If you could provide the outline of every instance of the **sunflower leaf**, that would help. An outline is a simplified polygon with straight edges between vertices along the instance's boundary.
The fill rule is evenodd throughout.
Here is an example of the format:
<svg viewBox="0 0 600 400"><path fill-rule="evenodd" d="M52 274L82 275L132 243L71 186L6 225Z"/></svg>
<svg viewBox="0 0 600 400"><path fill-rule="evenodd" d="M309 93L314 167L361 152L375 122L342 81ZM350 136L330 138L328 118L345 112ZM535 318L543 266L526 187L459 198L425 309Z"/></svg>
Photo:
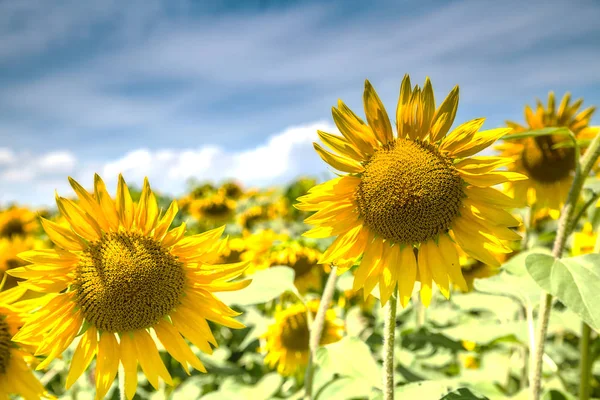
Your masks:
<svg viewBox="0 0 600 400"><path fill-rule="evenodd" d="M551 127L535 130L531 130L523 132L517 133L508 134L501 138L501 140L514 140L551 135L556 136L572 136L574 140L574 136L567 127Z"/></svg>
<svg viewBox="0 0 600 400"><path fill-rule="evenodd" d="M267 269L258 271L248 278L252 279L251 284L245 288L240 290L229 292L222 292L217 294L218 298L225 303L229 305L233 304L243 306L258 304L262 304L274 299L287 291L297 293L297 289L294 285L295 272L292 268L284 266L275 266Z"/></svg>
<svg viewBox="0 0 600 400"><path fill-rule="evenodd" d="M527 268L530 274L540 287L558 299L596 331L600 333L600 309L593 304L600 289L600 254L588 254L576 257L556 259L549 255L541 254L532 254L526 260Z"/></svg>
<svg viewBox="0 0 600 400"><path fill-rule="evenodd" d="M464 387L455 390L443 396L440 400L490 400L486 397L474 393L469 389Z"/></svg>

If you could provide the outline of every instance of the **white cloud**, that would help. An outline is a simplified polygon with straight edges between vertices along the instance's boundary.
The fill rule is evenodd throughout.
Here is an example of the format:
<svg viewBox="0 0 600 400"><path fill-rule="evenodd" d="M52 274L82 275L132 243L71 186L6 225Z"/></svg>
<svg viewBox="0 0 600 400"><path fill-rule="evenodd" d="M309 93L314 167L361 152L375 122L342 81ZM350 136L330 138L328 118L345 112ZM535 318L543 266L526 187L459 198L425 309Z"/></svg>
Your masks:
<svg viewBox="0 0 600 400"><path fill-rule="evenodd" d="M22 201L34 205L52 205L55 187L64 196L71 192L67 183L67 175L72 175L87 187L91 188L94 172L99 172L113 193L116 186L118 174L122 173L128 183L140 186L146 176L155 190L174 195L182 194L186 188L186 181L190 178L215 182L233 178L247 185L262 186L284 184L301 175L320 175L328 169L314 151L312 144L317 138L316 130L336 132L335 127L328 123L318 122L289 128L272 136L264 143L253 149L234 151L211 145L193 149L162 149L158 150L140 149L132 151L103 165L78 159L68 151L58 151L37 155L29 153L17 154L7 166L0 166L0 202Z"/></svg>

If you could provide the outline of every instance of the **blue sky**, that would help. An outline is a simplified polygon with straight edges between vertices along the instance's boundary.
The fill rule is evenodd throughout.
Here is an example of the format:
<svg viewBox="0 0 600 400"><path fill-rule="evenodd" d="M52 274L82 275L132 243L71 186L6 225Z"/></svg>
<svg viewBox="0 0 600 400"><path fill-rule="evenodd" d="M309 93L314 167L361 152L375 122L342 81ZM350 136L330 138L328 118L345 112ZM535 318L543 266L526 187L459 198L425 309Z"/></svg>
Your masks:
<svg viewBox="0 0 600 400"><path fill-rule="evenodd" d="M438 103L455 84L460 84L461 98L457 122L484 116L487 128L500 126L505 119L522 120L522 107L554 89L560 97L566 91L585 99L584 105L600 105L600 3L592 0L507 1L401 1L379 2L339 1L172 1L143 0L102 2L23 0L0 2L0 206L12 201L28 204L52 204L54 188L68 195L67 175L71 175L89 186L96 171L112 186L121 171L129 182L139 183L147 174L157 190L180 195L188 178L213 179L237 178L249 185L283 184L299 174L323 174L328 170L311 149L318 128L332 131L330 109L340 97L362 116L362 91L365 77L372 82L390 111L395 109L400 82L407 72L415 84L430 75Z"/></svg>

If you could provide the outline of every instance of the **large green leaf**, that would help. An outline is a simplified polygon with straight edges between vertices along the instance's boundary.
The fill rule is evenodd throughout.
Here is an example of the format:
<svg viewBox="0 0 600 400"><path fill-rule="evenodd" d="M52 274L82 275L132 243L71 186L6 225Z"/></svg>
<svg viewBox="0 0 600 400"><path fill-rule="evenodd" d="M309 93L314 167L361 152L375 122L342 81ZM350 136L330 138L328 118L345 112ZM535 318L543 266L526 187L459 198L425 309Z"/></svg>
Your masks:
<svg viewBox="0 0 600 400"><path fill-rule="evenodd" d="M317 364L330 372L353 378L373 387L381 387L381 380L380 367L373 358L371 351L367 345L359 339L354 337L345 337L338 342L319 348L317 352Z"/></svg>
<svg viewBox="0 0 600 400"><path fill-rule="evenodd" d="M440 400L489 400L487 397L475 394L468 388L459 388L443 396Z"/></svg>
<svg viewBox="0 0 600 400"><path fill-rule="evenodd" d="M217 294L218 298L228 305L234 304L244 306L264 303L277 297L287 291L296 292L294 281L295 273L293 269L285 266L275 266L273 267L259 271L249 277L252 281L250 285L241 290L229 292L222 292Z"/></svg>
<svg viewBox="0 0 600 400"><path fill-rule="evenodd" d="M528 271L540 287L557 298L595 330L600 332L600 308L597 301L600 290L600 254L589 254L572 258L556 259L551 256L542 254L532 254L526 260Z"/></svg>

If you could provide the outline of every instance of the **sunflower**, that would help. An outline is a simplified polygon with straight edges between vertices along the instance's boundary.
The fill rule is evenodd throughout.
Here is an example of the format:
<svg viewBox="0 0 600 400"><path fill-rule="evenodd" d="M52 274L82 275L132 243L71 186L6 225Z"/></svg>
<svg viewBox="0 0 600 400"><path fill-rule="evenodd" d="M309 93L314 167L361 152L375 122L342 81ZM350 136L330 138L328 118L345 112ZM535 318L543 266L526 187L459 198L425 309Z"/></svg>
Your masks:
<svg viewBox="0 0 600 400"><path fill-rule="evenodd" d="M313 317L317 314L319 301L315 300L309 302L306 306L302 304L296 304L283 310L279 310L275 315L275 321L262 336L266 341L264 348L266 352L265 363L271 368L276 368L278 373L283 376L300 376L308 362L309 354L309 329L307 321L307 307ZM325 345L339 341L342 337L344 330L343 323L337 319L334 309L329 309L326 313L320 345Z"/></svg>
<svg viewBox="0 0 600 400"><path fill-rule="evenodd" d="M0 293L0 399L9 399L15 394L27 400L40 399L45 393L45 389L35 376L29 364L33 360L33 356L24 349L11 341L11 337L17 333L24 320L27 310L13 303L21 298L27 290L18 286Z"/></svg>
<svg viewBox="0 0 600 400"><path fill-rule="evenodd" d="M219 258L219 263L229 264L230 263L237 263L242 261L242 257L247 248L244 238L240 237L230 238L227 242L222 251Z"/></svg>
<svg viewBox="0 0 600 400"><path fill-rule="evenodd" d="M22 266L26 263L18 257L19 253L41 247L40 241L30 236L28 237L15 237L14 239L0 238L0 282L4 277L4 273L9 270ZM18 279L7 275L4 288L10 288L16 286Z"/></svg>
<svg viewBox="0 0 600 400"><path fill-rule="evenodd" d="M575 169L575 153L573 148L554 148L555 144L570 140L564 136L551 135L515 140L508 140L496 147L500 151L502 156L511 158L512 162L508 166L508 170L523 173L529 176L529 180L520 182L507 182L509 192L513 194L516 200L523 204L534 205L538 209L548 208L553 211L551 215L556 219L567 195L572 182ZM555 109L555 99L554 92L549 92L548 103L545 107L538 99L535 113L530 106L525 106L525 118L527 127L511 121L507 121L507 125L513 129L513 133L517 133L550 127L568 127L578 139L593 137L595 130L589 127L590 120L595 110L594 106L577 113L583 102L581 98L570 104L571 97L569 93L565 94L559 106Z"/></svg>
<svg viewBox="0 0 600 400"><path fill-rule="evenodd" d="M368 126L339 100L338 108L333 108L333 118L343 137L319 131L320 139L337 154L331 153L315 143L314 147L323 160L340 171L348 173L314 187L295 206L302 211L318 211L304 222L317 226L303 235L318 238L338 235L319 261L340 266L340 273L348 269L362 256L354 281L354 290L363 287L365 296L379 283L382 304L386 303L398 283L401 303L404 307L409 301L416 279L421 282L421 300L427 305L431 302L432 280L448 298L450 282L465 290L467 286L460 269L457 246L474 258L493 266L500 266L492 252L504 253L513 251L499 239L516 240L521 237L509 228L519 224L504 208L513 207L514 200L492 187L503 182L527 179L523 174L493 170L511 161L505 158L473 155L489 146L511 129L479 130L485 119L476 119L458 126L447 135L454 120L458 104L458 87L454 88L436 110L431 83L428 78L423 88L412 88L408 74L402 82L396 116L398 133L395 137L386 111L371 84L365 81L364 103Z"/></svg>
<svg viewBox="0 0 600 400"><path fill-rule="evenodd" d="M316 290L321 289L323 269L317 262L322 255L320 251L314 248L306 246L299 242L294 240L288 240L272 249L269 256L269 266L276 266L283 265L292 268L295 272L294 284L300 293L305 293L311 288Z"/></svg>
<svg viewBox="0 0 600 400"><path fill-rule="evenodd" d="M268 221L269 217L268 208L264 206L260 205L254 205L241 212L237 218L239 224L244 231L250 231L260 224L264 222Z"/></svg>
<svg viewBox="0 0 600 400"><path fill-rule="evenodd" d="M243 188L240 183L234 181L230 181L222 184L219 189L219 193L226 197L234 200L238 200L242 197L244 193Z"/></svg>
<svg viewBox="0 0 600 400"><path fill-rule="evenodd" d="M114 380L120 360L124 368L126 397L131 399L136 391L138 362L151 384L157 389L160 378L172 385L172 379L161 360L151 330L166 349L189 374L188 363L197 370L207 371L185 342L184 337L204 352L211 353L211 344L217 345L206 320L234 328L243 328L242 324L231 318L239 314L218 300L212 292L235 290L248 286L249 281L227 282L243 273L246 264L211 265L218 257L224 243L219 241L223 228L184 238L186 224L168 230L179 208L174 200L165 213L160 215L155 197L146 178L139 203L134 203L124 180L119 176L116 200L111 199L101 178L95 175L93 196L74 180L69 180L79 199L79 204L57 195L56 200L59 211L70 222L70 230L45 219L41 220L46 233L56 245L56 249L27 251L19 256L32 264L11 270L9 274L27 280L20 283L23 287L45 293L46 304L35 312L13 339L20 343L36 345L36 354L47 355L37 368L44 368L67 348L77 336L81 335L71 362L66 384L69 388L87 368L96 355L96 399L103 399ZM36 344L33 336L43 334L43 340Z"/></svg>
<svg viewBox="0 0 600 400"><path fill-rule="evenodd" d="M33 212L26 208L12 207L0 213L0 238L11 238L19 236L22 237L32 234L38 227L36 216Z"/></svg>
<svg viewBox="0 0 600 400"><path fill-rule="evenodd" d="M204 225L218 224L228 222L234 216L236 208L236 202L220 194L216 194L208 197L195 200L189 205L189 212L197 221Z"/></svg>
<svg viewBox="0 0 600 400"><path fill-rule="evenodd" d="M592 223L586 222L582 230L573 234L573 242L571 250L572 256L576 256L581 255L592 253L594 249L597 240L597 233L593 229Z"/></svg>

